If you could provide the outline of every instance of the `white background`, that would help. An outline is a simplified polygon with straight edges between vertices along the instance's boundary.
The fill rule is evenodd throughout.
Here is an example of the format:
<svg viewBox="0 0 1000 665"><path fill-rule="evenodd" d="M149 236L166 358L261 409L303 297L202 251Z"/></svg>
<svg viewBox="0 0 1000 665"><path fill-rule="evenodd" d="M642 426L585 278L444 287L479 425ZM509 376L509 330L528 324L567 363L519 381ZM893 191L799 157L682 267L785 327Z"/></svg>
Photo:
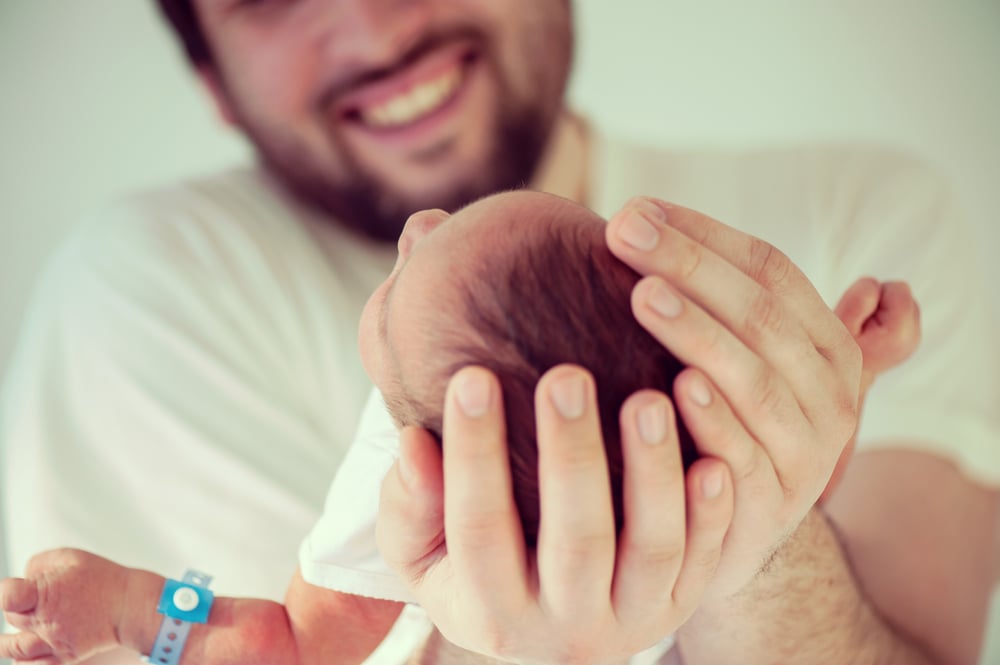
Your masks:
<svg viewBox="0 0 1000 665"><path fill-rule="evenodd" d="M1000 229L996 211L1000 209L1000 0L780 0L748 2L645 0L577 1L578 42L577 69L570 94L576 106L613 132L666 145L748 146L778 142L865 139L899 146L927 159L953 178L979 235L988 284L1000 285ZM12 347L17 323L41 264L57 240L82 213L123 192L249 159L249 151L238 137L223 129L193 81L169 34L162 28L151 0L0 0L0 372ZM1000 292L993 301L1000 312Z"/></svg>

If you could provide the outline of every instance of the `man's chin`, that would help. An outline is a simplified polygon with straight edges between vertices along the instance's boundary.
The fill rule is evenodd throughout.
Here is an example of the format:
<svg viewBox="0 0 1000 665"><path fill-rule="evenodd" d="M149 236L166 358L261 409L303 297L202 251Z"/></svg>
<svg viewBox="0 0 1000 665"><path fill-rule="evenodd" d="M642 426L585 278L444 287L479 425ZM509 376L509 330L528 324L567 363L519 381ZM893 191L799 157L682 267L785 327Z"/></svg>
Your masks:
<svg viewBox="0 0 1000 665"><path fill-rule="evenodd" d="M353 177L347 182L337 182L310 164L307 152L261 150L269 168L297 194L301 200L326 213L334 220L376 240L395 242L408 216L420 209L439 208L452 212L471 202L497 191L520 188L526 185L538 164L547 126L536 123L532 125L502 125L496 142L488 157L475 159L454 159L436 164L426 163L419 168L400 168L380 173L374 168L365 169L356 160L353 164Z"/></svg>

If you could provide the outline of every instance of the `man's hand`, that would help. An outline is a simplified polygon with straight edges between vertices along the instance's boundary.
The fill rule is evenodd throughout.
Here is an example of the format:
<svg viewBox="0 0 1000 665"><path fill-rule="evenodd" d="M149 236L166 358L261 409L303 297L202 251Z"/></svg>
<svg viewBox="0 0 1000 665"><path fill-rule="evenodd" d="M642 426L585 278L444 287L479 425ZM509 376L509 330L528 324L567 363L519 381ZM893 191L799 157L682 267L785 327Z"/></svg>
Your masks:
<svg viewBox="0 0 1000 665"><path fill-rule="evenodd" d="M541 517L537 551L527 552L512 494L500 390L495 376L480 368L465 368L452 379L446 396L442 455L435 440L424 430L404 430L400 460L384 481L376 533L382 554L401 576L445 637L461 647L510 661L558 663L618 662L662 639L692 615L715 568L732 513L732 488L726 465L710 458L697 461L684 476L671 403L664 395L646 390L632 396L622 408L621 423L625 478L624 490L625 528L616 539L605 452L600 436L593 380L583 369L563 365L545 374L536 390Z"/></svg>
<svg viewBox="0 0 1000 665"><path fill-rule="evenodd" d="M735 511L717 575L707 596L719 600L738 592L754 578L782 542L794 531L821 494L846 443L855 432L862 356L856 342L797 267L775 247L696 212L649 198L638 198L610 220L606 233L608 246L615 255L645 277L633 291L633 312L640 323L689 367L675 380L675 403L701 453L726 461L734 479Z"/></svg>
<svg viewBox="0 0 1000 665"><path fill-rule="evenodd" d="M27 566L26 579L11 578L0 581L0 605L9 624L22 632L17 634L0 636L0 657L20 661L69 664L80 662L88 657L118 647L117 622L123 611L130 570L103 558L78 550L62 549L47 552L33 557Z"/></svg>

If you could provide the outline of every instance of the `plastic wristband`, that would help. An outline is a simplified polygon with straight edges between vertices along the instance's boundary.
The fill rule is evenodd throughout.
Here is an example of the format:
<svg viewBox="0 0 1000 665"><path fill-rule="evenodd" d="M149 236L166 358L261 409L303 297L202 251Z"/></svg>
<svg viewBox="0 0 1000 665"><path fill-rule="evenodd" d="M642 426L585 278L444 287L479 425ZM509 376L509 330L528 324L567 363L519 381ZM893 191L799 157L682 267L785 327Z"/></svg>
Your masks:
<svg viewBox="0 0 1000 665"><path fill-rule="evenodd" d="M191 627L195 623L206 623L214 600L214 595L208 588L212 577L198 571L188 570L181 581L170 579L166 580L156 611L165 615L150 654L143 661L157 665L178 665Z"/></svg>

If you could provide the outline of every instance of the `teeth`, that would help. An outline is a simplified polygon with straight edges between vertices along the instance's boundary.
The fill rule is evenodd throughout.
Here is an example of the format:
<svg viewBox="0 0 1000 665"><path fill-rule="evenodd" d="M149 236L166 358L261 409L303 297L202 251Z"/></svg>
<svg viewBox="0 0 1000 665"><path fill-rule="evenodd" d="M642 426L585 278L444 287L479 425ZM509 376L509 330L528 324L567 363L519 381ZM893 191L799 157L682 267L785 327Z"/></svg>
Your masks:
<svg viewBox="0 0 1000 665"><path fill-rule="evenodd" d="M444 103L457 88L461 80L461 69L455 68L435 79L417 86L379 105L361 111L361 119L367 124L377 127L392 127L408 124L427 114Z"/></svg>

